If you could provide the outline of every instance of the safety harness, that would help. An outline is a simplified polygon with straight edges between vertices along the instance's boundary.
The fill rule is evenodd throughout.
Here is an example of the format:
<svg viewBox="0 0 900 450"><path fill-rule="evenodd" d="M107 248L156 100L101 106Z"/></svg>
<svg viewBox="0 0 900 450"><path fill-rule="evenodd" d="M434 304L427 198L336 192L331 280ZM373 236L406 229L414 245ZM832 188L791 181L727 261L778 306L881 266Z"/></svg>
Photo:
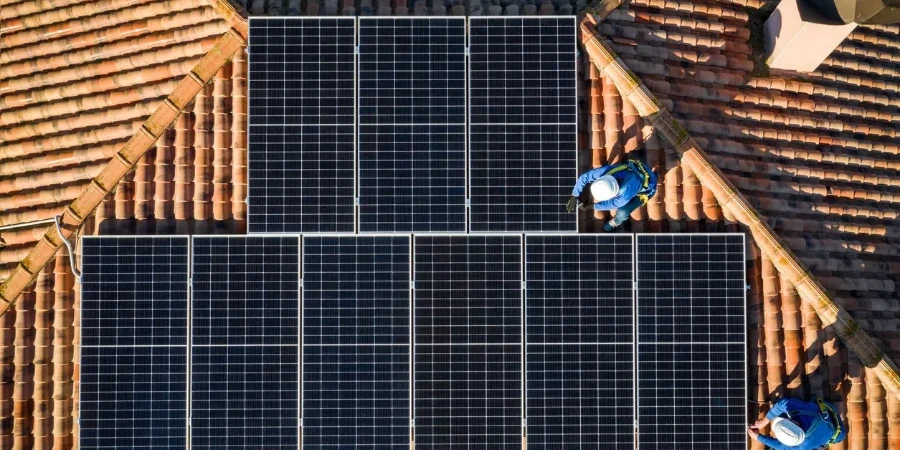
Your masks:
<svg viewBox="0 0 900 450"><path fill-rule="evenodd" d="M834 444L842 431L841 424L838 413L822 400L822 398L814 397L819 409L819 414L817 415L807 411L794 411L793 414L803 415L822 418L820 419L833 425L834 431L828 442L826 443L824 448L827 448ZM789 417L792 413L788 413Z"/></svg>
<svg viewBox="0 0 900 450"><path fill-rule="evenodd" d="M641 175L643 180L641 189L636 195L641 200L642 205L647 203L652 194L652 190L656 186L650 186L650 182L651 178L649 174L642 163L636 160L630 159L626 163L612 169L607 172L607 175L612 175L621 171L628 169Z"/></svg>

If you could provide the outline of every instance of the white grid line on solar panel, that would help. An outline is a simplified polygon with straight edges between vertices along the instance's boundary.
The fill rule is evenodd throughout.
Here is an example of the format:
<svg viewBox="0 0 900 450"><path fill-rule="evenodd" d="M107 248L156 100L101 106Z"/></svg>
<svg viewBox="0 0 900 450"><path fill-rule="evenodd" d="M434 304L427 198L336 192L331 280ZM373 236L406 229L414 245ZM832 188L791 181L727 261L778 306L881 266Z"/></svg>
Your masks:
<svg viewBox="0 0 900 450"><path fill-rule="evenodd" d="M410 236L336 236L332 237L303 237L303 274L304 345L337 344L409 344L410 272Z"/></svg>
<svg viewBox="0 0 900 450"><path fill-rule="evenodd" d="M525 235L526 315L526 342L549 344L633 343L633 236L582 235Z"/></svg>
<svg viewBox="0 0 900 450"><path fill-rule="evenodd" d="M529 448L540 449L544 448L595 449L603 443L603 448L634 449L633 374L632 370L633 348L631 344L526 344L526 409Z"/></svg>
<svg viewBox="0 0 900 450"><path fill-rule="evenodd" d="M483 344L522 343L521 323L522 319L521 235L496 235L492 236L462 235L452 236L416 235L414 246L414 290L415 344L461 344L468 343Z"/></svg>
<svg viewBox="0 0 900 450"><path fill-rule="evenodd" d="M193 238L192 342L194 346L203 345L299 345L299 240L297 236L212 236Z"/></svg>
<svg viewBox="0 0 900 450"><path fill-rule="evenodd" d="M522 436L521 345L481 345L481 352L470 351L476 346L415 344L415 401L416 448L455 449L481 448L502 449L522 448Z"/></svg>
<svg viewBox="0 0 900 450"><path fill-rule="evenodd" d="M80 408L80 447L87 449L140 448L149 447L182 447L186 444L187 428L186 388L187 349L184 345L177 347L106 347L84 346L81 351Z"/></svg>
<svg viewBox="0 0 900 450"><path fill-rule="evenodd" d="M348 447L391 446L390 448L408 448L410 435L410 345L371 345L349 346L324 345L304 348L303 373L303 448L329 448L340 449Z"/></svg>
<svg viewBox="0 0 900 450"><path fill-rule="evenodd" d="M248 136L248 228L249 232L353 231L355 227L355 211L340 203L355 196L355 102L355 18L288 19L268 18L251 21L250 32L248 90L249 117ZM277 62L261 61L271 56L282 60ZM286 95L299 92L312 94L308 96ZM269 70L271 65L279 65L282 70ZM282 52L273 51L275 46L282 46ZM297 50L288 53L287 44ZM279 42L269 44L269 37Z"/></svg>
<svg viewBox="0 0 900 450"><path fill-rule="evenodd" d="M188 294L188 237L85 237L82 241L82 297L80 310L82 327L81 346L145 346L186 345Z"/></svg>
<svg viewBox="0 0 900 450"><path fill-rule="evenodd" d="M299 441L299 376L298 345L276 346L232 346L228 347L192 346L191 379L191 448L219 449L224 448L259 448L259 443L264 442L267 449L296 449Z"/></svg>

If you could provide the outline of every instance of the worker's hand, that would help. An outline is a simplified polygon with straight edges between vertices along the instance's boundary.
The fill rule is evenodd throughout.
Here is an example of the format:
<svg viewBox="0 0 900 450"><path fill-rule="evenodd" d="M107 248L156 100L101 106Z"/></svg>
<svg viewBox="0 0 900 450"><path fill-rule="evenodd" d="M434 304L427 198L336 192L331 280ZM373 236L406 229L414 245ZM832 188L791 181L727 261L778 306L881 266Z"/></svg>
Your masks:
<svg viewBox="0 0 900 450"><path fill-rule="evenodd" d="M760 434L758 429L757 429L752 425L748 427L748 435L755 440L758 440L759 434Z"/></svg>
<svg viewBox="0 0 900 450"><path fill-rule="evenodd" d="M752 423L751 427L755 428L758 430L762 429L764 427L769 424L770 421L766 418L764 418L757 420L753 425Z"/></svg>
<svg viewBox="0 0 900 450"><path fill-rule="evenodd" d="M566 208L567 212L573 212L575 209L578 203L578 201L577 197L573 196L571 196L568 201L566 205Z"/></svg>
<svg viewBox="0 0 900 450"><path fill-rule="evenodd" d="M587 203L578 202L578 209L581 211L588 211L593 209L593 207L591 204Z"/></svg>

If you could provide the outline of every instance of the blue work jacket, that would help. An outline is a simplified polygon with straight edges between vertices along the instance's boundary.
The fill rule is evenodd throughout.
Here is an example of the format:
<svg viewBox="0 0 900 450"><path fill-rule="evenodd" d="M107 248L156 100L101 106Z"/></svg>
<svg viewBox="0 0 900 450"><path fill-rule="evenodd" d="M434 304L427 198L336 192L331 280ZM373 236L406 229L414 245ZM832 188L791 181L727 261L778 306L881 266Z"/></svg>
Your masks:
<svg viewBox="0 0 900 450"><path fill-rule="evenodd" d="M814 402L809 402L793 399L782 399L773 405L770 411L766 414L766 418L770 420L783 415L798 424L806 434L806 439L798 446L788 446L781 443L776 439L768 436L759 435L758 440L765 445L775 450L812 450L822 448L829 442L835 431L833 424L829 421L822 418L818 405ZM834 442L841 442L846 437L846 428L841 424L841 433ZM832 404L825 402L828 406L835 410ZM839 415L836 419L840 421Z"/></svg>
<svg viewBox="0 0 900 450"><path fill-rule="evenodd" d="M623 207L637 195L642 193L647 194L647 198L651 198L655 194L657 185L657 177L649 168L643 166L650 178L646 192L641 192L643 187L644 179L643 175L638 171L629 167L627 163L599 167L586 172L579 177L572 191L572 196L579 197L585 189L598 179L614 169L623 166L628 167L623 170L615 171L612 175L619 184L619 190L616 196L608 200L594 203L595 210L606 211Z"/></svg>

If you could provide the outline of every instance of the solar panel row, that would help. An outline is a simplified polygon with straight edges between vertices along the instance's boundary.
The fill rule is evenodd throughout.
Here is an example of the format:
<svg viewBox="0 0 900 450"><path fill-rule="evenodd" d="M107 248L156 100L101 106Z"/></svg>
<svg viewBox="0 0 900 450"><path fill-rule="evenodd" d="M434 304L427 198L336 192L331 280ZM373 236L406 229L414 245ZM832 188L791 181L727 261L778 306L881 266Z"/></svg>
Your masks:
<svg viewBox="0 0 900 450"><path fill-rule="evenodd" d="M90 238L83 240L82 448L156 446L208 448L297 447L302 416L303 448L407 448L412 434L421 448L520 448L525 430L530 448L634 448L636 410L639 448L737 449L744 441L745 356L743 239L742 235L637 236L621 235L525 235L458 235L304 236L248 236L176 238Z"/></svg>
<svg viewBox="0 0 900 450"><path fill-rule="evenodd" d="M271 232L381 232L550 231L575 231L576 216L564 213L561 203L568 194L576 174L576 29L573 17L492 18L432 17L404 18L251 18L249 49L249 232Z"/></svg>

